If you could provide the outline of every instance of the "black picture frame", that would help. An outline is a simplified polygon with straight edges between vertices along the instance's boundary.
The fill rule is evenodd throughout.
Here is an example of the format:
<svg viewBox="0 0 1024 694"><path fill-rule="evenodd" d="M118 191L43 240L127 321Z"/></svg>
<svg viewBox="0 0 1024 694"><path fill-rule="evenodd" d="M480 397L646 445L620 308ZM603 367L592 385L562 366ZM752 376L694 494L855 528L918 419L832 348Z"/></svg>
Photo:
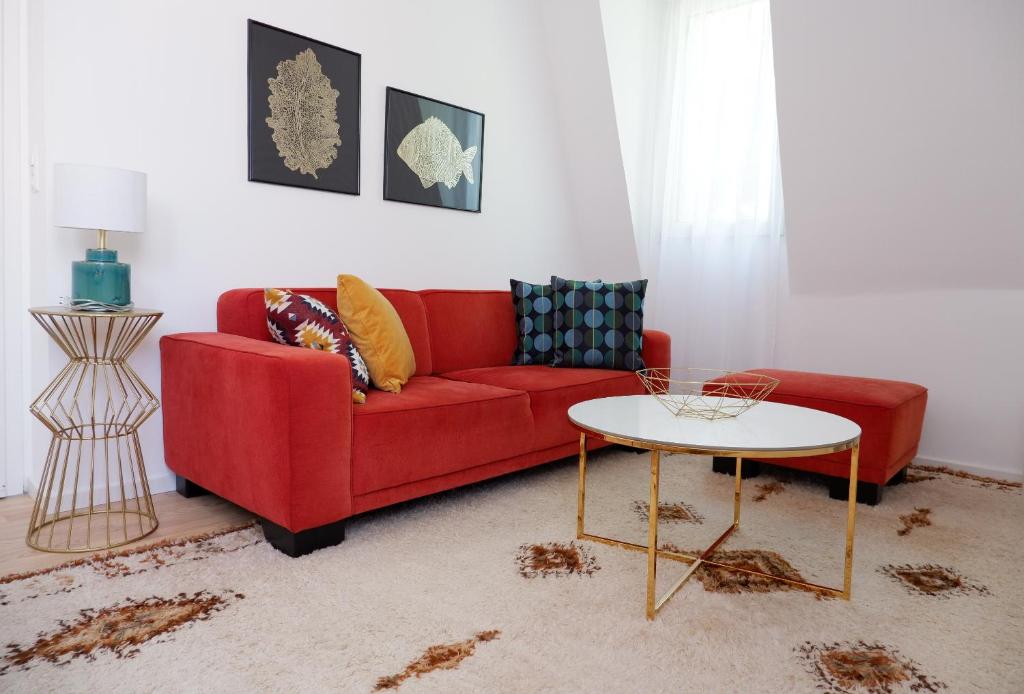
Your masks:
<svg viewBox="0 0 1024 694"><path fill-rule="evenodd" d="M361 54L255 20L249 19L247 24L248 40L247 70L248 134L248 180L251 181L356 195L360 195L361 91ZM311 48L323 74L330 82L328 87L338 91L334 104L334 116L338 126L336 136L341 142L335 148L336 155L326 166L317 167L329 157L333 135L328 121L326 144L321 138L320 151L309 154L300 151L288 161L273 138L275 131L267 121L273 114L269 99L271 92L269 80L280 76L280 66L286 61L295 60L307 49Z"/></svg>
<svg viewBox="0 0 1024 694"><path fill-rule="evenodd" d="M479 213L482 208L482 179L483 169L485 117L484 113L393 87L386 87L383 198L387 200ZM423 180L400 155L398 151L406 137L432 116L441 121L447 131L441 130L442 137L454 136L458 141L458 146L468 157L462 162L450 161L451 171L457 178L456 184L450 189L444 181ZM473 183L469 182L467 176L458 174L460 170L473 172ZM475 156L468 158L471 147L476 147Z"/></svg>

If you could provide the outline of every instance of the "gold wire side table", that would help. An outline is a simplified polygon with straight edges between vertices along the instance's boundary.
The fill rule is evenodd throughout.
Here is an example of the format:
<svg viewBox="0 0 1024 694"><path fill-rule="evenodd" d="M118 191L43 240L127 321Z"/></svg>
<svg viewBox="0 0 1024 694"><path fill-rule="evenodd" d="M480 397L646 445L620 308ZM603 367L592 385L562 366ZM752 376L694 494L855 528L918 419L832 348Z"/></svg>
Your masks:
<svg viewBox="0 0 1024 694"><path fill-rule="evenodd" d="M30 313L70 360L32 404L29 411L51 431L52 437L26 536L27 545L48 552L79 552L105 549L133 542L151 533L159 526L148 484L137 428L159 408L158 399L126 361L162 316L160 311L137 309L120 312L92 312L63 307L30 308Z"/></svg>

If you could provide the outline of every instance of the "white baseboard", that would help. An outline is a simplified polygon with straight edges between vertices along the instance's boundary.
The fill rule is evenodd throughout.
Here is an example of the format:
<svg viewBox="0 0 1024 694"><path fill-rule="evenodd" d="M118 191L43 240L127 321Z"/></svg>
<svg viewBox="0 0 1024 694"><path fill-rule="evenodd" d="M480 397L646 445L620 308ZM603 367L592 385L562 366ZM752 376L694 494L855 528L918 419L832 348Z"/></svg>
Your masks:
<svg viewBox="0 0 1024 694"><path fill-rule="evenodd" d="M1006 470L989 468L955 461L919 456L914 459L913 463L918 463L924 465L945 467L977 475L1016 482L1024 481L1024 474L1011 472Z"/></svg>
<svg viewBox="0 0 1024 694"><path fill-rule="evenodd" d="M157 494L175 490L176 486L175 476L168 471L162 474L148 477L151 494ZM34 498L38 490L38 480L29 477L25 484L25 493ZM94 488L93 504L105 503L105 489L97 484ZM83 502L88 503L88 488L79 489L77 497L78 505L81 506ZM62 508L68 508L72 500L72 491L65 491L62 500Z"/></svg>
<svg viewBox="0 0 1024 694"><path fill-rule="evenodd" d="M168 472L161 475L154 476L149 478L149 483L151 494L158 494L176 490L176 479L173 473Z"/></svg>

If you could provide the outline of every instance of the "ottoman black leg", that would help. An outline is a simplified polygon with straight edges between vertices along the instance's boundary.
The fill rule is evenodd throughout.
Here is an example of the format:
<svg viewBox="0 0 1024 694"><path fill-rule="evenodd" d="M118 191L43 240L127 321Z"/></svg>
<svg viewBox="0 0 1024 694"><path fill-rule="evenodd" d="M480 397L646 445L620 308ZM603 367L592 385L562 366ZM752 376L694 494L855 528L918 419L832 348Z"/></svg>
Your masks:
<svg viewBox="0 0 1024 694"><path fill-rule="evenodd" d="M857 502L873 506L878 504L882 500L884 485L858 481L857 486ZM835 477L829 477L829 495L831 499L848 500L849 496L849 480L845 478Z"/></svg>
<svg viewBox="0 0 1024 694"><path fill-rule="evenodd" d="M728 457L714 456L712 468L715 473L735 475L736 461L734 457ZM744 459L742 465L742 471L741 475L742 479L746 479L756 477L761 473L761 465L759 461Z"/></svg>
<svg viewBox="0 0 1024 694"><path fill-rule="evenodd" d="M902 484L906 479L908 468L910 466L905 466L892 477L890 479L887 483L887 486Z"/></svg>
<svg viewBox="0 0 1024 694"><path fill-rule="evenodd" d="M210 493L205 489L185 478L176 475L176 491L181 495L187 498L191 498L208 494Z"/></svg>

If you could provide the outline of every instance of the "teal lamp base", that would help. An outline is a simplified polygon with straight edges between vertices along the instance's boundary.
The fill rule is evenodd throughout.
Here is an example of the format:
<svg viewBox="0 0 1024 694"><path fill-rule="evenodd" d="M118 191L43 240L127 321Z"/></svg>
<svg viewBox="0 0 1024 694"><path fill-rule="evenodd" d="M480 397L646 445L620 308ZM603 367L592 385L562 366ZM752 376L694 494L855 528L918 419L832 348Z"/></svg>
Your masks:
<svg viewBox="0 0 1024 694"><path fill-rule="evenodd" d="M112 249L94 248L86 250L86 260L72 262L72 306L80 305L91 308L108 306L112 310L131 306L130 279L130 264L117 262L117 251Z"/></svg>

